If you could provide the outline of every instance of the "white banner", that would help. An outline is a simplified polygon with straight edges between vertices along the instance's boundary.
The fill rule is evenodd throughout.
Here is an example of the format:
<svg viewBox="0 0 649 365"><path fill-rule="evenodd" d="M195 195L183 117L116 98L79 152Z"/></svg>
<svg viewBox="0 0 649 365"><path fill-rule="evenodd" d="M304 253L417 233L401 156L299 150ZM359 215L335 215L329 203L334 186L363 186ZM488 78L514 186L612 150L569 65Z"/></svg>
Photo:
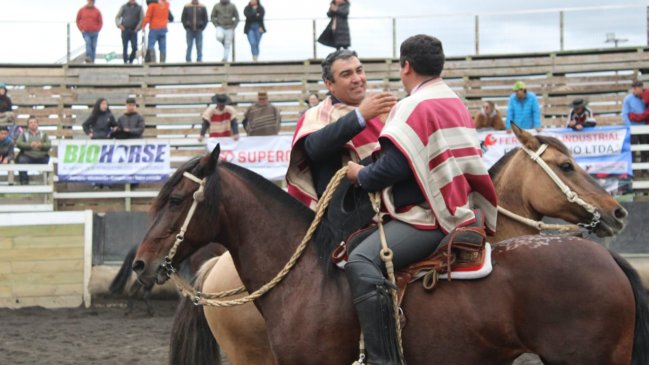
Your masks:
<svg viewBox="0 0 649 365"><path fill-rule="evenodd" d="M581 131L574 131L570 129L544 129L539 135L555 137L564 143L581 166L588 172L592 174L630 174L631 165L628 129L624 127L600 127L591 128ZM509 151L521 146L514 134L503 131L479 131L478 135L483 149L483 159L486 165L490 167ZM533 130L528 130L533 134L538 134Z"/></svg>
<svg viewBox="0 0 649 365"><path fill-rule="evenodd" d="M282 180L287 172L290 156L292 137L291 135L280 135L278 136L272 136L252 137L242 136L238 141L234 141L231 137L215 138L208 139L207 143L207 147L209 151L213 150L217 144L220 144L220 158L231 163L239 165L255 172L270 180Z"/></svg>
<svg viewBox="0 0 649 365"><path fill-rule="evenodd" d="M133 140L61 140L58 149L58 173L59 181L68 182L115 183L127 183L156 182L166 180L170 173L170 148L169 143L156 140L137 139Z"/></svg>

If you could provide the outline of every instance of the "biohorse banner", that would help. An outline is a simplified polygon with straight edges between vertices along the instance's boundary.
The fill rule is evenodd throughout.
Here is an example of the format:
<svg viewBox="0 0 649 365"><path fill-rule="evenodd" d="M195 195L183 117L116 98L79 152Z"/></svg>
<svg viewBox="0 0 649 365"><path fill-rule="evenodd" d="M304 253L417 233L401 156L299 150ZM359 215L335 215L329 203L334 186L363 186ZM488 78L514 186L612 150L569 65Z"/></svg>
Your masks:
<svg viewBox="0 0 649 365"><path fill-rule="evenodd" d="M170 148L169 143L156 140L137 139L139 140L105 140L61 141L58 150L58 173L59 181L65 182L112 183L132 183L155 182L166 180L170 174Z"/></svg>

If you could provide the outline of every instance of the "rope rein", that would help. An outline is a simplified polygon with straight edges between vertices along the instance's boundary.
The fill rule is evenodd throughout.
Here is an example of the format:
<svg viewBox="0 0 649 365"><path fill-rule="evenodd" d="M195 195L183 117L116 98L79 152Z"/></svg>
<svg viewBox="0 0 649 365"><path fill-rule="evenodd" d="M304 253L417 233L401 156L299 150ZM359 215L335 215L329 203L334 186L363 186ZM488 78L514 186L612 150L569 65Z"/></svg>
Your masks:
<svg viewBox="0 0 649 365"><path fill-rule="evenodd" d="M199 202L204 199L203 191L205 183L205 178L201 180L186 171L183 175L199 184L199 188L194 194L194 201L172 248L162 265L182 295L192 300L195 305L205 305L219 307L230 307L245 304L253 301L265 294L281 282L295 265L303 253L320 223L335 191L346 175L348 167L346 166L338 170L329 183L323 195L317 204L315 217L301 242L292 256L279 273L269 282L265 284L257 290L242 298L224 301L215 299L232 296L247 291L244 287L234 289L222 292L204 294L198 291L178 274L171 264L177 248L184 239L184 234Z"/></svg>

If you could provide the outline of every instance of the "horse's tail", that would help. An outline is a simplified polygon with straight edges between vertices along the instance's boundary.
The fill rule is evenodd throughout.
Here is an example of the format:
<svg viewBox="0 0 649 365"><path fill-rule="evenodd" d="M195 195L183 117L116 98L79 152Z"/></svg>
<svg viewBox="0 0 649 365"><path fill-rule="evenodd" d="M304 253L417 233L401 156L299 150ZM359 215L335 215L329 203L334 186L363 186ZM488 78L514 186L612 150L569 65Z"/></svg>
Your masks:
<svg viewBox="0 0 649 365"><path fill-rule="evenodd" d="M629 279L634 294L636 307L636 314L634 342L632 360L632 365L649 365L649 302L646 291L637 272L627 261L617 254L611 251L611 254L618 265Z"/></svg>
<svg viewBox="0 0 649 365"><path fill-rule="evenodd" d="M183 296L175 313L171 334L169 364L171 365L184 364L207 365L221 365L219 346L212 334L204 314L203 307L194 305L191 300ZM201 289L203 281L218 259L214 258L206 262L201 268L196 276L194 285L196 289Z"/></svg>
<svg viewBox="0 0 649 365"><path fill-rule="evenodd" d="M117 274L111 283L109 288L111 295L118 295L123 293L127 283L132 273L132 267L133 261L137 253L138 245L135 245L129 252L125 258L121 267Z"/></svg>

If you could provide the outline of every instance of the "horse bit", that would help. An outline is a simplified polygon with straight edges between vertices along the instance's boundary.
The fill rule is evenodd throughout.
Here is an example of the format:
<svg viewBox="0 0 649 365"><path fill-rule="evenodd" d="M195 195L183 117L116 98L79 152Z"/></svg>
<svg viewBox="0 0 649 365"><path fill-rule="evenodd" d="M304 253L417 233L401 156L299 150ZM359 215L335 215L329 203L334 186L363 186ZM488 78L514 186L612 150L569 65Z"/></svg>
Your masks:
<svg viewBox="0 0 649 365"><path fill-rule="evenodd" d="M590 233L592 233L601 220L601 215L596 208L579 197L577 193L570 189L556 174L541 157L543 153L547 150L548 144L542 144L536 152L530 150L525 147L521 147L530 157L534 161L539 165L557 186L567 198L569 202L579 205L592 215L590 223L577 223L577 225L572 225L546 224L541 221L536 221L523 217L498 205L498 211L511 218L534 228L540 231L548 229L570 230L574 230L580 227L584 228Z"/></svg>

